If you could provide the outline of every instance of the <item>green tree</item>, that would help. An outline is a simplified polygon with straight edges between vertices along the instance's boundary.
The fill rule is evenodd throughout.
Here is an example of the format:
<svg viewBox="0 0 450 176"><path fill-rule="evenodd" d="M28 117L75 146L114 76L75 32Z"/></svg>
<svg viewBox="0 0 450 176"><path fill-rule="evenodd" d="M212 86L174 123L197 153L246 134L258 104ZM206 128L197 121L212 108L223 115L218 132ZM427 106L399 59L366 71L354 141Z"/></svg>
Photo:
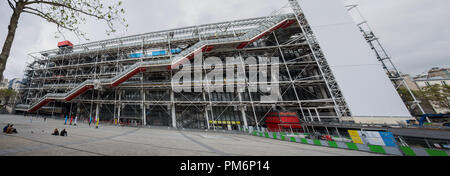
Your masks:
<svg viewBox="0 0 450 176"><path fill-rule="evenodd" d="M8 105L11 98L13 98L14 99L17 94L17 92L11 89L0 89L0 100L3 100L5 105Z"/></svg>
<svg viewBox="0 0 450 176"><path fill-rule="evenodd" d="M397 89L397 90L401 98L411 113L411 114L416 115L421 115L422 113L419 109L414 106L413 105L412 101L413 103L414 99L410 93L406 88L402 87L401 87ZM422 93L421 91L417 91L411 90L411 91L414 95L419 102L420 100L420 104L424 110L425 111L428 113L432 113L431 112L429 108L431 108L432 111L432 109L431 105L426 101L420 98Z"/></svg>
<svg viewBox="0 0 450 176"><path fill-rule="evenodd" d="M407 89L402 87L401 87L397 89L398 92L403 101L406 102L414 101L413 97L411 95ZM415 94L416 95L415 91L411 91Z"/></svg>
<svg viewBox="0 0 450 176"><path fill-rule="evenodd" d="M423 90L419 96L421 96L424 100L428 100L433 102L442 108L450 109L450 99L449 101L450 93L450 87L448 86L443 86L436 84L437 85L428 86L423 88Z"/></svg>
<svg viewBox="0 0 450 176"><path fill-rule="evenodd" d="M21 14L26 13L31 14L44 19L48 22L53 23L57 25L57 30L61 35L63 30L67 30L72 32L79 36L87 39L85 34L79 27L80 24L84 24L87 18L94 18L98 20L106 22L108 28L106 32L108 35L116 31L115 23L118 22L126 27L127 27L125 19L120 16L125 13L124 9L120 7L123 2L120 1L111 5L104 5L104 1L98 0L7 0L3 2L8 4L13 12L11 16L9 25L8 26L8 31L0 56L0 80L3 79L3 75L13 42L18 24Z"/></svg>

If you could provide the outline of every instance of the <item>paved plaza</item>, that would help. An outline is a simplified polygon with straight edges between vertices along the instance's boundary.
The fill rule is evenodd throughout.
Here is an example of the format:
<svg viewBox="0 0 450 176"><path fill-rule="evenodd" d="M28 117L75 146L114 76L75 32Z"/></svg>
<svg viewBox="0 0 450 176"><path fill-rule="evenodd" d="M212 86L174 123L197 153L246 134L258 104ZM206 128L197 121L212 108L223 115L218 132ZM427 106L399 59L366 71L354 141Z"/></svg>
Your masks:
<svg viewBox="0 0 450 176"><path fill-rule="evenodd" d="M92 123L90 127L87 123L78 123L78 126L64 125L64 120L60 119L48 119L44 122L43 118L33 118L20 115L0 115L0 124L2 128L9 123L13 123L19 134L9 134L1 133L0 138L0 156L8 156L12 155L19 156L90 156L94 155L107 156L218 156L330 156L375 156L379 154L316 146L264 138L241 134L235 134L201 131L166 129L162 127L150 127L146 128L130 127L123 127L104 125L100 124L97 130ZM56 127L60 131L65 128L68 132L68 136L64 137L50 135Z"/></svg>

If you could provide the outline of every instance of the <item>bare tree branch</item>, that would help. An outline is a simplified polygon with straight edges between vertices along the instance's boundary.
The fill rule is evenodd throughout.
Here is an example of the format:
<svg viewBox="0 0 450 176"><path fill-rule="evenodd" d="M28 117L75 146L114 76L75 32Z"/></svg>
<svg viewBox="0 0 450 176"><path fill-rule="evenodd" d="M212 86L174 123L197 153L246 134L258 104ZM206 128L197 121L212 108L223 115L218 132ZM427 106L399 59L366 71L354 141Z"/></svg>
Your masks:
<svg viewBox="0 0 450 176"><path fill-rule="evenodd" d="M59 27L61 27L70 31L74 31L75 30L74 28L70 28L64 25L61 25L60 22L52 18L37 10L33 9L31 10L35 10L35 12L31 11L23 10L23 12L35 15L45 19L46 20L55 24ZM31 8L26 8L29 9Z"/></svg>
<svg viewBox="0 0 450 176"><path fill-rule="evenodd" d="M11 7L14 11L16 7L14 5L11 1L12 0L8 0L8 3L10 7Z"/></svg>
<svg viewBox="0 0 450 176"><path fill-rule="evenodd" d="M106 31L109 36L111 32L112 33L116 32L114 22L118 22L126 28L129 26L125 24L126 20L120 17L119 14L124 13L124 10L119 8L122 2L120 0L118 3L111 6L107 6L107 8L102 4L100 0L79 0L55 1L34 0L30 1L24 2L26 9L33 9L37 14L39 10L39 12L46 17L54 19L52 22L64 27L75 29L71 31L76 33L77 35L81 34L84 38L84 34L82 31L75 27L81 23L84 23L86 20L83 16L93 17L99 20L105 21L109 29ZM40 8L41 10L32 7L37 4L41 4Z"/></svg>
<svg viewBox="0 0 450 176"><path fill-rule="evenodd" d="M33 1L25 3L25 5L29 5L33 4L38 3L46 4L58 7L63 7L79 12L89 16L95 17L100 19L101 18L103 17L90 13L88 13L82 10L71 7L64 4L54 2L42 1Z"/></svg>
<svg viewBox="0 0 450 176"><path fill-rule="evenodd" d="M115 22L120 22L125 28L129 26L123 23L127 21L120 16L124 14L124 10L120 8L122 2L118 0L118 3L107 3L111 5L104 5L105 1L99 0L7 0L8 5L13 11L8 28L8 34L3 46L2 52L0 54L0 79L3 75L2 74L5 68L11 49L20 16L23 13L28 13L39 17L57 25L57 30L60 35L64 37L62 30L67 30L74 33L78 37L82 37L87 40L86 35L78 26L86 23L86 18L94 18L98 20L104 21L107 25L106 33L109 35L116 31L116 27Z"/></svg>

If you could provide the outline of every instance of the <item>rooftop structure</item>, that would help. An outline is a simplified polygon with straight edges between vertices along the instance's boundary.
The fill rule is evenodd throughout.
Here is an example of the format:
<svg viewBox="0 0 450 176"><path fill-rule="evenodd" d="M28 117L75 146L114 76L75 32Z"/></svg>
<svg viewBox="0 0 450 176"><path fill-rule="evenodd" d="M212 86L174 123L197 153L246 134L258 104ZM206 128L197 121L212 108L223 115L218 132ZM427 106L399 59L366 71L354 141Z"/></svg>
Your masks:
<svg viewBox="0 0 450 176"><path fill-rule="evenodd" d="M419 80L434 79L450 79L450 68L441 68L435 67L426 72L416 76L417 77L414 77L415 80Z"/></svg>

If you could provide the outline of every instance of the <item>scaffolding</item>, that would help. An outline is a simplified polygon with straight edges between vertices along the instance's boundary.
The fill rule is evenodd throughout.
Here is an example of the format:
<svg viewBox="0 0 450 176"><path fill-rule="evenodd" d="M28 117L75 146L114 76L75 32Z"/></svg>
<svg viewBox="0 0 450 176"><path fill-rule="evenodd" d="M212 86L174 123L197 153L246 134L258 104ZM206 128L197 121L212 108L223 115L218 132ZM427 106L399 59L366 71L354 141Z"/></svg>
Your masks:
<svg viewBox="0 0 450 176"><path fill-rule="evenodd" d="M20 99L16 109L25 113L47 114L54 116L77 115L80 120L99 117L102 123L119 123L125 125L146 125L185 128L218 129L229 128L237 129L242 126L264 126L264 119L272 111L287 111L296 112L302 122L340 122L342 117L351 115L332 73L297 2L291 0L286 5L265 17L253 18L174 29L99 41L74 46L71 50L54 49L30 54L33 59L25 71L24 84L20 92ZM224 73L228 71L237 72L241 69L244 73L243 77L225 78L219 83L212 84L207 78L213 67L204 63L200 66L195 66L194 62L199 52L202 61L209 57L215 57L225 64L227 57L236 58L234 64L214 65L214 69L222 69ZM196 80L189 80L189 89L194 89L196 84L202 84L201 91L187 92L178 92L173 90L182 87L171 79L178 74L183 74L186 65L197 74L206 79ZM250 72L259 72L255 68L265 65L279 67L279 79L274 79L267 75L267 82L256 81L249 77ZM261 100L268 92L250 91L252 87L264 85L278 84L280 91L279 101L274 102ZM243 61L249 57L260 58L280 57L280 63L263 62L259 61L255 64L249 64ZM231 83L233 92L210 91L222 88L229 88Z"/></svg>

